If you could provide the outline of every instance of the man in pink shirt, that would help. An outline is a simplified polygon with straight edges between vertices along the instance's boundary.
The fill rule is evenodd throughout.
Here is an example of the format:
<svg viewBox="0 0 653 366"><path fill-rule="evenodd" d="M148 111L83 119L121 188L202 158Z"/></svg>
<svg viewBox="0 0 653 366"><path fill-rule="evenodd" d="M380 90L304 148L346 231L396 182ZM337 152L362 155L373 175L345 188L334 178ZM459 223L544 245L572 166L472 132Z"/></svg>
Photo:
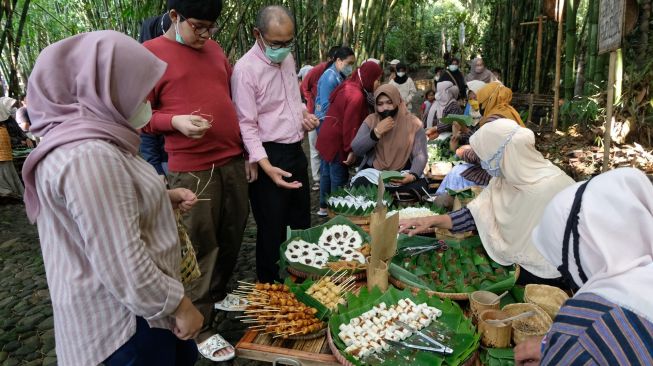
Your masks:
<svg viewBox="0 0 653 366"><path fill-rule="evenodd" d="M294 60L290 53L294 45L294 25L292 16L286 8L279 6L268 6L259 11L254 32L256 43L235 65L231 80L233 100L236 108L243 140L251 163L257 163L264 172L250 186L250 201L258 229L257 236L257 276L259 281L270 282L280 279L278 264L280 244L285 240L287 225L296 230L310 227L310 202L307 160L301 145L305 132L313 130L320 123L313 115L307 112L301 101Z"/></svg>

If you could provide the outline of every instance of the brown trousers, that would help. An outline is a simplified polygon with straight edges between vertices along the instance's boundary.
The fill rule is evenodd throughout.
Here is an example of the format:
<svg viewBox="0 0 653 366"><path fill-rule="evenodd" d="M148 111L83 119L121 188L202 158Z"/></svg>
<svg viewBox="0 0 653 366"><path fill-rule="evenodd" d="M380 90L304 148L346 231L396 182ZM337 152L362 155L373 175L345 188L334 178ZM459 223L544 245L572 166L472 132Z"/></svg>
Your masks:
<svg viewBox="0 0 653 366"><path fill-rule="evenodd" d="M215 167L211 178L211 170L187 173L171 172L168 177L171 188L186 188L198 194L198 199L209 199L198 202L183 218L196 253L202 276L185 287L186 293L204 317L204 329L211 325L214 303L226 297L226 288L236 264L249 212L248 197L248 185L245 172L245 163L243 157L237 157L221 167Z"/></svg>

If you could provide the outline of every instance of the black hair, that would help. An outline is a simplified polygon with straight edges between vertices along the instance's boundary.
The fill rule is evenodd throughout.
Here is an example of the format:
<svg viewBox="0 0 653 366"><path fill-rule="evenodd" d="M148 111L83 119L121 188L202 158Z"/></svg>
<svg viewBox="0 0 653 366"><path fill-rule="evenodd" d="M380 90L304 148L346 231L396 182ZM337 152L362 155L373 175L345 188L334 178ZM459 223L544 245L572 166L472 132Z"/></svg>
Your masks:
<svg viewBox="0 0 653 366"><path fill-rule="evenodd" d="M436 66L434 70L434 74L436 74L441 71L444 71L445 69L445 67L440 66Z"/></svg>
<svg viewBox="0 0 653 366"><path fill-rule="evenodd" d="M460 59L456 57L453 57L450 62L450 64L454 64L452 63L457 62L458 65L460 65Z"/></svg>
<svg viewBox="0 0 653 366"><path fill-rule="evenodd" d="M329 63L330 62L335 61L335 56L336 52L343 46L337 45L339 46L334 46L330 48L327 55Z"/></svg>
<svg viewBox="0 0 653 366"><path fill-rule="evenodd" d="M408 71L408 69L407 65L402 62L398 63L395 67L396 72L397 71L401 69L403 69L407 71Z"/></svg>
<svg viewBox="0 0 653 366"><path fill-rule="evenodd" d="M167 7L168 11L173 9L184 17L187 18L191 18L213 22L217 20L221 13L223 5L222 0L167 0Z"/></svg>
<svg viewBox="0 0 653 366"><path fill-rule="evenodd" d="M346 46L338 48L333 54L333 57L331 58L327 64L327 68L331 67L334 62L338 59L344 60L350 56L351 56L355 55L354 51L349 47Z"/></svg>
<svg viewBox="0 0 653 366"><path fill-rule="evenodd" d="M429 94L431 94L435 95L435 90L431 89L430 88L427 92L426 90L425 97L428 97Z"/></svg>
<svg viewBox="0 0 653 366"><path fill-rule="evenodd" d="M260 9L256 17L256 22L255 26L261 33L265 34L268 30L268 26L273 19L278 20L282 20L282 17L279 15L286 15L293 24L295 26L294 18L291 12L285 7L277 5L269 5L271 6L266 6Z"/></svg>

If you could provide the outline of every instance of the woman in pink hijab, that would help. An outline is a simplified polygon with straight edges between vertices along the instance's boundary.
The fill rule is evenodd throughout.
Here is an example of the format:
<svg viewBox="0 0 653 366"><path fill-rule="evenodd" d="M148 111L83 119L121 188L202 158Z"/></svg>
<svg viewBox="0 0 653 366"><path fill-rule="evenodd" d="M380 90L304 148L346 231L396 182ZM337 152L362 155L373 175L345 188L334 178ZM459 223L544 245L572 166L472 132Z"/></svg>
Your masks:
<svg viewBox="0 0 653 366"><path fill-rule="evenodd" d="M37 223L54 315L57 362L62 365L193 365L197 357L197 349L192 339L202 326L202 317L185 295L180 279L180 250L173 208L190 209L197 199L189 190L168 191L152 167L138 156L139 136L137 130L149 121L152 112L145 98L165 71L166 65L134 40L113 30L82 34L60 41L44 49L37 60L28 83L29 112L32 122L31 131L43 141L29 156L23 168L26 210L30 220Z"/></svg>

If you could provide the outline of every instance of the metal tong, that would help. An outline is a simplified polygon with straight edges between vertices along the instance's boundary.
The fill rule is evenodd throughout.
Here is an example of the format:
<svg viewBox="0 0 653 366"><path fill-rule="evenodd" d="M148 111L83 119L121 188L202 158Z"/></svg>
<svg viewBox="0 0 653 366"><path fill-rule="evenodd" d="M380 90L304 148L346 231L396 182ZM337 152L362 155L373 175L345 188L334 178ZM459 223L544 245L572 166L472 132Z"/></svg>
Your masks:
<svg viewBox="0 0 653 366"><path fill-rule="evenodd" d="M403 322L397 320L395 323L400 326L410 331L418 336L435 347L430 347L418 345L410 344L405 342L401 342L393 341L385 339L387 343L397 346L401 346L413 349L433 352L438 353L445 355L451 355L454 351L453 349L439 342L420 331L414 328Z"/></svg>
<svg viewBox="0 0 653 366"><path fill-rule="evenodd" d="M448 249L448 245L442 241L440 241L435 244L422 246L406 247L400 249L402 252L407 253L412 256L416 255L433 250L444 251Z"/></svg>

